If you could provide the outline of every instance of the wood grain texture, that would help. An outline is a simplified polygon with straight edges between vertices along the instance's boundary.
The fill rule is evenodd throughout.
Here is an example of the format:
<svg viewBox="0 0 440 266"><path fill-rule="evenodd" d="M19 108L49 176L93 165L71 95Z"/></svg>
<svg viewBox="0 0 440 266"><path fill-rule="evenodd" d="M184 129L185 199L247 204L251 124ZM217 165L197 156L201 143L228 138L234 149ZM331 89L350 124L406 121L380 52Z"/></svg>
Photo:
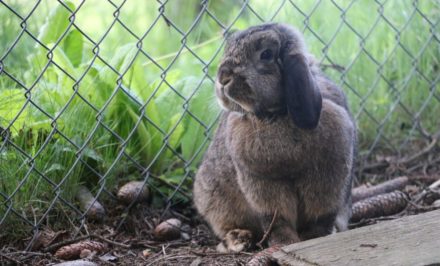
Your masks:
<svg viewBox="0 0 440 266"><path fill-rule="evenodd" d="M307 266L314 265L372 265L376 266L385 265L412 265L440 265L440 210L417 215L404 217L399 219L335 234L328 236L294 244L280 248L282 249L272 255L281 265L303 265Z"/></svg>

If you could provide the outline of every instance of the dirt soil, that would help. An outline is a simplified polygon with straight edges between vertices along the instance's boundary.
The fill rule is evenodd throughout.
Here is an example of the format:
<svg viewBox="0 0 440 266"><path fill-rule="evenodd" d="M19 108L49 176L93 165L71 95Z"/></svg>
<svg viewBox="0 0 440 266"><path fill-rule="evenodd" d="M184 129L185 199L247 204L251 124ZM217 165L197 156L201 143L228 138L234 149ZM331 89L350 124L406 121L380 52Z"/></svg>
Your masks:
<svg viewBox="0 0 440 266"><path fill-rule="evenodd" d="M48 265L63 262L54 255L59 248L73 243L90 240L100 243L105 247L97 252L88 250L80 254L84 260L94 262L99 265L189 265L193 266L202 265L245 265L258 250L233 254L218 253L215 248L219 241L213 234L207 225L199 219L194 209L189 206L165 210L155 210L145 205L134 206L128 214L124 215L125 206L121 205L113 206L104 222L98 223L89 222L84 224L77 235L72 235L73 231L57 230L43 227L40 236L35 239L33 251L24 251L25 244L29 243L30 239L23 240L23 245L4 245L0 250L0 265ZM380 183L398 176L407 176L410 181L402 190L409 195L410 199L407 206L403 211L389 216L366 219L350 224L350 229L400 217L407 215L412 215L440 208L440 193L431 191L428 186L440 179L440 161L438 155L434 155L431 161L425 159L422 164L417 160L411 161L411 165L400 164L396 166L390 158L380 158L362 171L363 180L357 181L356 185ZM153 233L154 228L161 222L169 218L178 218L182 223L180 238L169 241L157 241Z"/></svg>

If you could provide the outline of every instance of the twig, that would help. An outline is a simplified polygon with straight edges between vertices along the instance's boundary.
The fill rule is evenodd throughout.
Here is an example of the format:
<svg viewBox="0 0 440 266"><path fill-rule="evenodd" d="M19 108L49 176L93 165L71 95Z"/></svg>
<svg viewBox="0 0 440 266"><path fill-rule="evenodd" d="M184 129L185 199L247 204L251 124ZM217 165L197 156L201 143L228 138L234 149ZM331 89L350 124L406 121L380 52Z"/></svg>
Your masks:
<svg viewBox="0 0 440 266"><path fill-rule="evenodd" d="M400 190L404 188L405 186L409 181L408 177L404 176L400 177L398 177L379 184L371 187L367 187L363 186L355 188L352 191L352 202L354 203L360 200L361 200L374 196L381 194L388 193L396 190Z"/></svg>
<svg viewBox="0 0 440 266"><path fill-rule="evenodd" d="M25 251L17 251L15 252L11 252L7 254L12 255L20 255L23 257L20 257L20 261L25 261L31 258L31 257L38 256L43 256L47 254L39 252Z"/></svg>
<svg viewBox="0 0 440 266"><path fill-rule="evenodd" d="M131 245L129 245L114 241L99 235L95 234L88 234L90 235L81 236L76 238L63 241L54 244L47 247L43 249L43 252L51 252L63 246L71 244L87 239L91 238L95 238L112 245L127 249L131 248Z"/></svg>
<svg viewBox="0 0 440 266"><path fill-rule="evenodd" d="M71 244L79 241L84 240L89 238L88 234L87 236L81 236L76 238L63 241L50 245L42 250L44 251L42 252L51 252L63 246Z"/></svg>
<svg viewBox="0 0 440 266"><path fill-rule="evenodd" d="M256 244L258 247L263 248L262 244L268 237L272 229L274 223L277 217L278 213L278 209L276 209L272 218L271 223L270 223L268 228L265 232L261 240Z"/></svg>
<svg viewBox="0 0 440 266"><path fill-rule="evenodd" d="M435 166L440 162L440 157L435 158L434 153L430 152L432 153L429 153L426 160L424 160L420 163L419 163L415 166L412 167L408 170L413 170L420 168L422 169L422 173L426 176L428 172L428 168ZM416 166L421 166L417 168Z"/></svg>
<svg viewBox="0 0 440 266"><path fill-rule="evenodd" d="M45 255L44 253L32 252L28 252L30 253L22 257L21 258L22 261L25 261L35 256L41 256Z"/></svg>
<svg viewBox="0 0 440 266"><path fill-rule="evenodd" d="M177 240L169 241L165 244L167 244L167 248L171 248L185 246L189 244L183 240L179 239ZM165 243L162 241L158 241L144 240L146 241L142 241L141 245L145 246L148 245L155 246L155 248L159 248L158 245L162 245Z"/></svg>
<svg viewBox="0 0 440 266"><path fill-rule="evenodd" d="M437 190L440 186L440 179L436 181L429 186L429 189L433 190Z"/></svg>
<svg viewBox="0 0 440 266"><path fill-rule="evenodd" d="M374 224L378 222L379 221L384 221L393 220L401 217L400 212L399 214L388 216L384 216L380 217L363 219L358 222L350 223L348 227L350 229L352 229L367 225Z"/></svg>
<svg viewBox="0 0 440 266"><path fill-rule="evenodd" d="M415 213L432 211L433 210L440 209L440 207L436 206L427 206L419 205L417 201L421 198L419 198L413 201L408 201L409 204L408 205L404 210L403 212L406 214L409 214L410 212ZM428 191L429 193L429 190L424 190L421 194L424 192ZM425 197L428 194L424 194Z"/></svg>
<svg viewBox="0 0 440 266"><path fill-rule="evenodd" d="M440 180L440 175L422 175L420 176L410 176L409 178L410 182L414 183L415 182L421 182L427 184L431 184L435 182L436 181Z"/></svg>
<svg viewBox="0 0 440 266"><path fill-rule="evenodd" d="M39 256L46 255L46 254L41 252L25 251L17 251L8 253L10 255L15 255L17 254L27 256L31 255L32 256Z"/></svg>
<svg viewBox="0 0 440 266"><path fill-rule="evenodd" d="M0 257L2 257L16 264L17 265L23 265L23 263L11 257L10 257L2 252L0 252Z"/></svg>
<svg viewBox="0 0 440 266"><path fill-rule="evenodd" d="M398 161L398 164L407 164L412 162L422 156L430 152L436 145L438 141L438 137L436 136L432 139L431 143L422 150L419 152L408 158L404 159Z"/></svg>
<svg viewBox="0 0 440 266"><path fill-rule="evenodd" d="M358 246L363 247L369 247L374 248L378 246L378 244L372 243L363 243Z"/></svg>
<svg viewBox="0 0 440 266"><path fill-rule="evenodd" d="M124 244L119 242L116 242L106 238L99 235L93 234L91 234L90 237L95 238L96 238L114 246L116 246L127 249L131 248L131 245Z"/></svg>
<svg viewBox="0 0 440 266"><path fill-rule="evenodd" d="M440 179L438 180L437 180L431 184L430 184L428 188L425 189L421 192L415 198L413 202L416 204L420 203L421 201L425 199L426 196L430 193L439 193L437 190L439 189L440 183Z"/></svg>
<svg viewBox="0 0 440 266"><path fill-rule="evenodd" d="M358 171L361 172L370 171L378 169L386 168L393 164L398 165L407 165L415 161L419 158L427 154L433 150L437 145L440 137L440 131L438 131L430 137L431 141L428 145L419 152L409 157L398 160L393 160L389 161L387 160L374 163L367 165L361 166L360 170Z"/></svg>
<svg viewBox="0 0 440 266"><path fill-rule="evenodd" d="M434 190L427 188L428 189L424 189L421 193L419 193L413 202L417 204L421 203L422 202L430 204L432 204L435 200L440 199L440 191Z"/></svg>
<svg viewBox="0 0 440 266"><path fill-rule="evenodd" d="M169 210L171 214L176 216L183 220L188 221L186 222L191 222L192 220L184 215L174 210L171 209Z"/></svg>
<svg viewBox="0 0 440 266"><path fill-rule="evenodd" d="M179 259L184 258L195 258L198 256L192 255L168 255L157 259L146 265L146 266L157 265L156 263L163 260Z"/></svg>
<svg viewBox="0 0 440 266"><path fill-rule="evenodd" d="M362 166L360 172L369 171L375 170L379 168L379 169L388 167L391 164L387 161L379 161L374 163Z"/></svg>
<svg viewBox="0 0 440 266"><path fill-rule="evenodd" d="M251 256L252 254L253 253L243 252L204 252L200 252L192 250L190 250L190 252L196 255L203 257L207 257L207 256L211 257L224 256L231 256L242 255Z"/></svg>

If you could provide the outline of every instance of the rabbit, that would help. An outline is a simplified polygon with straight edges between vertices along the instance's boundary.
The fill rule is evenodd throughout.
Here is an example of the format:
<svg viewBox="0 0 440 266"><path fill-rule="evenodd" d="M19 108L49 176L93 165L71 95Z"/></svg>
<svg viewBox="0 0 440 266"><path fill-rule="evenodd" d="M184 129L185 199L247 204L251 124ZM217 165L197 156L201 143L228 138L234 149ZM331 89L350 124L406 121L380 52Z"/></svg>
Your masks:
<svg viewBox="0 0 440 266"><path fill-rule="evenodd" d="M220 63L215 83L215 91L218 102L223 109L217 130L203 158L194 180L193 195L194 204L199 214L204 218L221 241L218 247L219 251L237 252L252 248L260 240L265 240L266 245L285 245L346 230L351 211L351 190L353 174L352 170L356 151L356 126L347 104L344 92L321 72L313 56L308 53L301 33L289 25L276 23L269 23L251 27L245 30L236 32L227 38L223 57Z"/></svg>

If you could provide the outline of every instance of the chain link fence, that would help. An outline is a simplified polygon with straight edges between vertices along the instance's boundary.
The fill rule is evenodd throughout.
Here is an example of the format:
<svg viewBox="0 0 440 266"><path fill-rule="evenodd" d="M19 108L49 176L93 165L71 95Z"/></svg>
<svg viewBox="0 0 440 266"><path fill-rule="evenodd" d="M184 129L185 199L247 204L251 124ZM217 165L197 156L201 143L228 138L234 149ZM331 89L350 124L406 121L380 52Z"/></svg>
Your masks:
<svg viewBox="0 0 440 266"><path fill-rule="evenodd" d="M439 86L440 37L439 32L440 4L436 1L378 1L256 1L109 1L12 1L0 1L0 228L14 228L0 231L0 238L9 240L11 236L31 236L27 249L43 226L70 224L79 232L83 228L87 209L79 209L75 197L79 185L84 185L106 206L114 206L117 188L131 180L140 180L152 190L154 206L164 209L188 205L191 201L192 178L214 130L219 113L213 91L217 63L221 55L225 33L259 23L274 21L289 23L302 30L311 52L316 55L326 73L346 91L360 130L360 177L366 164L382 156L404 156L418 152L439 136L440 91ZM132 204L121 212L127 213Z"/></svg>

